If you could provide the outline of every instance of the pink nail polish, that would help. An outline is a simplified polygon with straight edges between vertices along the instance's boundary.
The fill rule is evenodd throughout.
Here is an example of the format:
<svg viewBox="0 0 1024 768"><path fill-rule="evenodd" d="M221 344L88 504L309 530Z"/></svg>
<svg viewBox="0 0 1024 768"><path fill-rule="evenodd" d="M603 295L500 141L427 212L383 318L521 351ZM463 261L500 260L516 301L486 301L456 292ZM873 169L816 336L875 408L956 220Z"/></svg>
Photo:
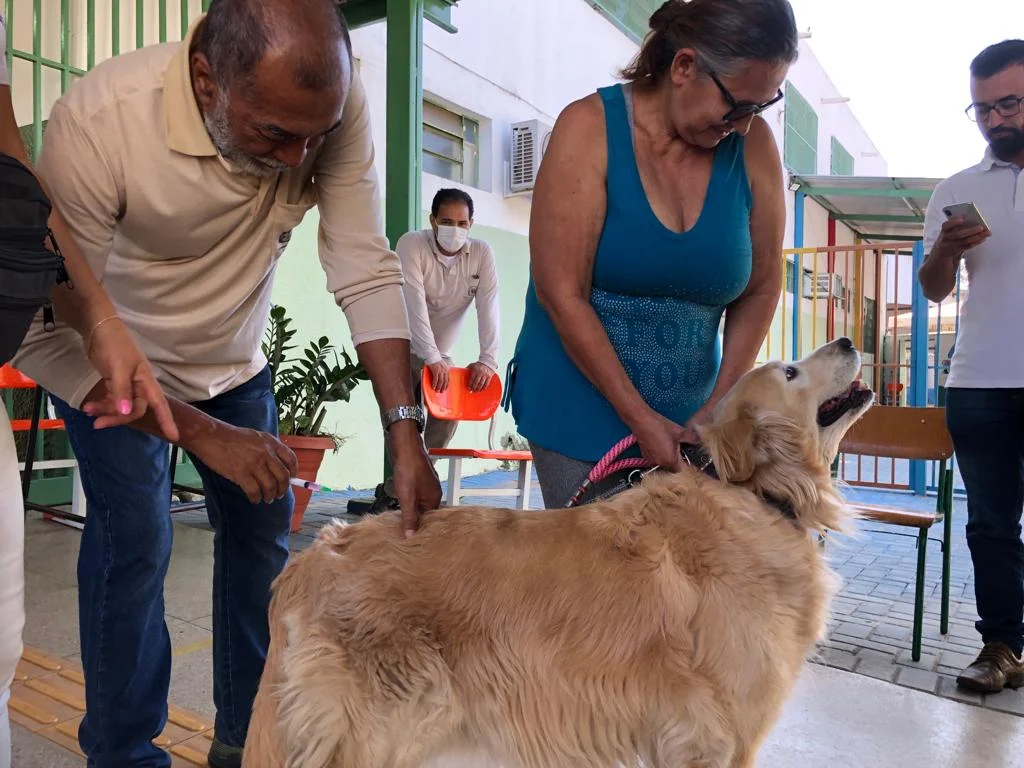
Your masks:
<svg viewBox="0 0 1024 768"><path fill-rule="evenodd" d="M407 529L405 532L405 537L408 539L413 537L414 535L414 531L412 530Z"/></svg>
<svg viewBox="0 0 1024 768"><path fill-rule="evenodd" d="M122 415L126 415L130 414L132 409L130 401L126 400L121 400L119 403L119 410Z"/></svg>

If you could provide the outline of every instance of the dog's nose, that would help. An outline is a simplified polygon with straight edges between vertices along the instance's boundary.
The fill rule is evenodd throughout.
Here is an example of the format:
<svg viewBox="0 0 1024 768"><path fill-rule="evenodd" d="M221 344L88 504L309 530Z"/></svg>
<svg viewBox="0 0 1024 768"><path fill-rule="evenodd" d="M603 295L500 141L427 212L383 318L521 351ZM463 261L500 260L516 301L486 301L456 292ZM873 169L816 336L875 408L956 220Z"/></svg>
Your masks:
<svg viewBox="0 0 1024 768"><path fill-rule="evenodd" d="M835 343L840 347L844 349L853 349L854 345L851 339L846 337L842 337L837 339Z"/></svg>

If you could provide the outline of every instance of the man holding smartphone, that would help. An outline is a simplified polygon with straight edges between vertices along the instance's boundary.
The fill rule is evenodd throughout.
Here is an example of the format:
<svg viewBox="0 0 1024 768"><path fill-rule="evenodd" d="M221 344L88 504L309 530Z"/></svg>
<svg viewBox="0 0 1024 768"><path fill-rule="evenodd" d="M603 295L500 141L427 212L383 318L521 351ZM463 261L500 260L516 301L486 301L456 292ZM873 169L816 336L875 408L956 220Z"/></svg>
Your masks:
<svg viewBox="0 0 1024 768"><path fill-rule="evenodd" d="M1024 74L1024 40L1008 40L986 48L971 62L971 103L965 112L976 122L989 145L981 162L942 181L935 189L926 214L924 241L926 257L918 273L925 296L939 303L952 293L962 260L969 276L969 295L963 306L959 332L947 382L946 418L968 497L967 539L975 571L977 609L980 619L976 625L985 647L957 679L961 686L989 694L1024 685L1024 547L1020 528L1024 499L1024 348L1018 335L1024 324L1024 305L1019 294L1024 281ZM973 203L981 219L962 204Z"/></svg>

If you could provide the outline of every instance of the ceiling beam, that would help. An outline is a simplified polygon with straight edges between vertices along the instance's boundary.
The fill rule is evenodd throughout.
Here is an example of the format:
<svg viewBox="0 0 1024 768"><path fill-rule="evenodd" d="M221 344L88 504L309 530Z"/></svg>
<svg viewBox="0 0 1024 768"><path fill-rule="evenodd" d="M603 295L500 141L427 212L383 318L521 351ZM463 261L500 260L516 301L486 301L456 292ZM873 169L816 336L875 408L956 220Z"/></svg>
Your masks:
<svg viewBox="0 0 1024 768"><path fill-rule="evenodd" d="M919 224L924 223L924 217L919 215L874 214L839 214L834 216L837 221L846 222L866 222L889 223L896 223Z"/></svg>
<svg viewBox="0 0 1024 768"><path fill-rule="evenodd" d="M933 190L927 189L893 189L862 187L818 187L804 184L800 184L798 191L813 197L874 197L897 198L930 198Z"/></svg>

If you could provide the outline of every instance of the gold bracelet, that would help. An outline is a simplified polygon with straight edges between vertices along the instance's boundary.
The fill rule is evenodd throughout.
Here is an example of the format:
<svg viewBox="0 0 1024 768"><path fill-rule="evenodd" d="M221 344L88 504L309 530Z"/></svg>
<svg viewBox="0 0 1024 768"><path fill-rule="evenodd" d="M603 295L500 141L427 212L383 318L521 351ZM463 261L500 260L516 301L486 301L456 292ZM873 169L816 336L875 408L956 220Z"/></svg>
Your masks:
<svg viewBox="0 0 1024 768"><path fill-rule="evenodd" d="M103 318L92 326L88 335L85 348L87 357L91 356L94 335L97 329L106 322L119 319L119 315L115 314Z"/></svg>

